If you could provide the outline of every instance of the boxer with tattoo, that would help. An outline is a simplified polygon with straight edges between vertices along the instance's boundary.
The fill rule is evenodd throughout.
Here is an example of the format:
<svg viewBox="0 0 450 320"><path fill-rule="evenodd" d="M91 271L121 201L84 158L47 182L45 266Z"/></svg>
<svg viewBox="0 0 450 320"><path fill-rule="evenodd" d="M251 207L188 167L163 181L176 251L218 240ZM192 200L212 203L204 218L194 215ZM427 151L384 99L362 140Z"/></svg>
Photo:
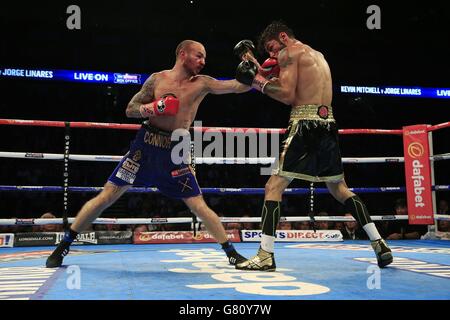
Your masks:
<svg viewBox="0 0 450 320"><path fill-rule="evenodd" d="M146 186L155 186L165 195L172 198L182 199L192 212L201 219L209 232L221 245L227 256L229 263L234 265L245 260L235 249L228 239L219 217L205 202L192 168L186 163L176 164L172 161L171 150L177 142L171 141L171 133L177 129L184 129L187 133L195 117L200 104L207 94L244 93L252 88L235 80L220 81L211 77L199 74L205 65L206 53L204 46L198 42L190 40L184 40L176 47L176 62L172 69L154 73L146 80L141 89L131 100L126 109L127 117L145 119L128 152L110 176L103 189L97 196L85 203L77 215L75 220L61 242L47 260L46 267L59 267L68 253L71 244L79 233L86 229L102 212L117 200L133 185Z"/></svg>
<svg viewBox="0 0 450 320"><path fill-rule="evenodd" d="M277 171L271 176L265 187L265 198L262 210L262 233L261 244L256 256L242 263L237 263L236 268L243 270L274 271L276 267L274 256L274 244L277 226L281 213L282 194L294 178L314 182L324 182L335 199L342 203L363 228L370 239L380 267L385 267L393 261L392 253L375 226L363 201L348 188L345 181L338 140L338 131L332 108L332 80L329 66L323 54L296 39L292 30L282 22L276 21L265 28L259 39L259 48L269 54L269 59L261 66L256 60L252 51L254 47L252 42L248 40L240 41L234 51L243 60L236 70L236 79L242 83L250 86L266 95L291 107L290 120Z"/></svg>

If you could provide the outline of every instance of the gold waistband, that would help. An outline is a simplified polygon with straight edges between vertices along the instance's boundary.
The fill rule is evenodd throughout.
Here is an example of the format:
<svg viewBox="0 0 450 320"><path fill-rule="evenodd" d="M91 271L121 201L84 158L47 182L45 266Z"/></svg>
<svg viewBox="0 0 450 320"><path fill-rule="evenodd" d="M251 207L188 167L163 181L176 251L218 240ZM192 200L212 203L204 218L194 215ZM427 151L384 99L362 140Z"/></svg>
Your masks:
<svg viewBox="0 0 450 320"><path fill-rule="evenodd" d="M333 116L332 106L319 105L317 104L309 104L305 105L296 106L292 107L290 116L290 120L314 120L319 121L334 122L335 120Z"/></svg>

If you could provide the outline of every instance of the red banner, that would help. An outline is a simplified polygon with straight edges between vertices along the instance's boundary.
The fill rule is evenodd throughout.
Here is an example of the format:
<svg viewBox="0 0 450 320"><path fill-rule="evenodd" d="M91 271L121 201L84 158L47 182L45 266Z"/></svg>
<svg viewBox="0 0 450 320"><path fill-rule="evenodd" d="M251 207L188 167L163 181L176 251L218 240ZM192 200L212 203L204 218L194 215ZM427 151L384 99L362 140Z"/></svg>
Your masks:
<svg viewBox="0 0 450 320"><path fill-rule="evenodd" d="M405 172L409 221L410 224L434 224L431 183L429 152L427 125L416 125L403 127L403 136L405 167Z"/></svg>
<svg viewBox="0 0 450 320"><path fill-rule="evenodd" d="M204 231L198 231L195 238L192 231L165 231L163 232L138 232L134 233L134 243L137 244L165 243L213 243L217 242L210 234ZM227 235L228 239L232 242L241 242L238 230L226 230Z"/></svg>

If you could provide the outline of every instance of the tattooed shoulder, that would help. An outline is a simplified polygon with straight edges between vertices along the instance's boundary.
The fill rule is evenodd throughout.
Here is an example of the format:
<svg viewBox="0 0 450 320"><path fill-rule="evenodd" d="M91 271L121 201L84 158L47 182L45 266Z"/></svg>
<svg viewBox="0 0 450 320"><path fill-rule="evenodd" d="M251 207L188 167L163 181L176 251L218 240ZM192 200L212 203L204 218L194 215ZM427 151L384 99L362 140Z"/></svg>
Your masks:
<svg viewBox="0 0 450 320"><path fill-rule="evenodd" d="M278 59L279 66L282 68L286 68L287 67L293 63L293 59L288 50L286 49L284 49L279 52Z"/></svg>
<svg viewBox="0 0 450 320"><path fill-rule="evenodd" d="M157 76L157 74L152 74L145 82L143 86L143 89L147 91L153 91L154 89Z"/></svg>

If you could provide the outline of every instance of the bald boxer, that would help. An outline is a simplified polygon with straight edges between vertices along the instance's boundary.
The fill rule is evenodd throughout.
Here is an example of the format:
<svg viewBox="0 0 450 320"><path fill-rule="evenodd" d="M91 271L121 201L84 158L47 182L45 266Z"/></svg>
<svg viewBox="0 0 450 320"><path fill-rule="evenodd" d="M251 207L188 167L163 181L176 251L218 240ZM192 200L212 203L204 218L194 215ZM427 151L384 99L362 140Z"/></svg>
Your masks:
<svg viewBox="0 0 450 320"><path fill-rule="evenodd" d="M291 112L287 138L284 143L277 171L270 178L265 187L265 199L262 211L262 238L260 247L256 256L242 263L237 263L236 268L243 270L274 271L276 267L274 256L275 231L281 214L281 202L283 193L293 179L300 179L312 182L324 182L335 199L342 203L363 228L370 239L380 267L385 267L393 261L392 253L375 226L363 201L348 188L345 181L338 140L338 132L332 109L332 81L329 66L323 54L296 39L293 31L282 22L276 21L266 27L259 38L259 47L270 55L269 67L269 72L274 69L274 59L278 62L278 71L270 80L265 74L262 66L258 64L251 51L253 44L247 40L238 44L235 51L243 60L238 67L235 78L242 83L248 85L276 100L291 106Z"/></svg>
<svg viewBox="0 0 450 320"><path fill-rule="evenodd" d="M176 142L171 141L171 132L177 129L189 130L201 102L207 94L241 93L250 90L249 86L241 84L235 80L220 81L208 76L198 75L205 65L206 51L201 43L190 40L184 40L176 47L176 62L172 69L154 73L146 80L141 89L131 100L126 109L126 117L145 119L128 152L115 169L106 183L102 192L85 204L78 213L74 222L65 234L64 238L47 260L46 267L59 267L69 251L69 247L78 234L87 228L102 212L116 201L133 185L146 186L156 186L165 196L183 200L193 213L200 218L209 232L220 243L228 258L229 263L233 265L246 260L234 248L228 240L223 226L217 214L206 205L192 169L187 163L175 164L171 157L171 151Z"/></svg>

